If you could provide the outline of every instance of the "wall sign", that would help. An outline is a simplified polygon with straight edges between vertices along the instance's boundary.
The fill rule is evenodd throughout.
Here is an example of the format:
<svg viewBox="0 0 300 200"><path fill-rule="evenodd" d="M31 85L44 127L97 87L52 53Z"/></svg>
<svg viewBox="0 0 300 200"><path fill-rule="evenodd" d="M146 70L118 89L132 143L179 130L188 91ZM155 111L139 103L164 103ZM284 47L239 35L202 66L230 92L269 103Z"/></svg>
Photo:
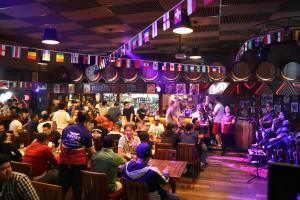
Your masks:
<svg viewBox="0 0 300 200"><path fill-rule="evenodd" d="M229 85L231 83L225 82L220 82L218 83L214 83L209 87L208 92L210 94L222 94Z"/></svg>

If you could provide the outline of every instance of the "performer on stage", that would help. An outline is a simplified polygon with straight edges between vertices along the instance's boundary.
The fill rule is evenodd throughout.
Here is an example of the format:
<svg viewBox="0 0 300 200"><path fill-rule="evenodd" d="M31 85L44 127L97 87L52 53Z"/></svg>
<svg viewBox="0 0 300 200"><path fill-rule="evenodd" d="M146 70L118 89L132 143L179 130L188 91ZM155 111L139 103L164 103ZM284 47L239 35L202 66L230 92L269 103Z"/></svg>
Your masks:
<svg viewBox="0 0 300 200"><path fill-rule="evenodd" d="M266 102L266 112L262 118L260 119L259 120L259 127L260 127L258 131L256 131L256 138L257 144L263 139L266 137L268 137L271 131L272 121L273 123L274 115L273 107L272 103L268 102L267 104Z"/></svg>

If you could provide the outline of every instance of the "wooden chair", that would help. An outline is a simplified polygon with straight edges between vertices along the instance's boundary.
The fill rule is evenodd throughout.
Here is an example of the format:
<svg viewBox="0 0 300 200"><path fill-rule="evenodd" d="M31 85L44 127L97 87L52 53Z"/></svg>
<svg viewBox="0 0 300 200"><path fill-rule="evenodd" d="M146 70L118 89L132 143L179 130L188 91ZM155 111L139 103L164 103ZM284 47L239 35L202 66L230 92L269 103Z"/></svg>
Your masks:
<svg viewBox="0 0 300 200"><path fill-rule="evenodd" d="M32 181L32 184L41 200L62 200L62 187L57 185L49 184L36 181Z"/></svg>
<svg viewBox="0 0 300 200"><path fill-rule="evenodd" d="M136 182L127 180L128 179L122 178L122 183L124 191L124 196L122 197L126 200L149 200L148 189L148 188L147 184L143 183Z"/></svg>
<svg viewBox="0 0 300 200"><path fill-rule="evenodd" d="M177 152L176 150L168 149L158 149L156 155L155 159L156 157L156 159L165 160L177 160Z"/></svg>
<svg viewBox="0 0 300 200"><path fill-rule="evenodd" d="M198 178L198 176L200 172L200 161L198 158L198 156L196 146L195 144L182 143L178 143L178 152L177 150L178 156L178 160L182 161L186 161L187 163L188 164L192 166L192 174L193 182L197 176Z"/></svg>
<svg viewBox="0 0 300 200"><path fill-rule="evenodd" d="M159 148L160 149L172 149L172 144L168 143L156 143L155 146L155 155ZM155 157L156 159L156 154Z"/></svg>
<svg viewBox="0 0 300 200"><path fill-rule="evenodd" d="M31 164L20 162L11 161L10 163L13 171L25 174L29 177L29 178L31 181L33 177L32 176L32 168Z"/></svg>
<svg viewBox="0 0 300 200"><path fill-rule="evenodd" d="M120 199L122 195L123 191L124 190L119 190L115 192L111 193L108 192L108 187L107 178L105 173L100 173L82 170L83 191L84 199L87 200L95 200L93 199L101 200L113 200Z"/></svg>

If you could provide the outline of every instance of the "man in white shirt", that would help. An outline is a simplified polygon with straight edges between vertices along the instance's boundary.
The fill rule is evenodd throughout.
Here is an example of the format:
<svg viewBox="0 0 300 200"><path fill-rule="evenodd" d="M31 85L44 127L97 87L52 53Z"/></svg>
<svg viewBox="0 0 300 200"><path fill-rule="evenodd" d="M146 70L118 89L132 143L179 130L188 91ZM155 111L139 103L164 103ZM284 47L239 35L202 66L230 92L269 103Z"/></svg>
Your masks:
<svg viewBox="0 0 300 200"><path fill-rule="evenodd" d="M220 97L216 97L215 102L215 106L212 114L213 116L213 128L212 132L215 136L216 141L218 146L221 146L221 139L220 135L221 131L221 121L223 117L224 113L224 107L220 101Z"/></svg>
<svg viewBox="0 0 300 200"><path fill-rule="evenodd" d="M62 101L61 103L59 103L58 107L58 111L57 111L54 113L52 121L56 122L57 127L57 131L60 133L62 133L62 130L70 124L72 123L71 119L69 115L65 110L65 105Z"/></svg>
<svg viewBox="0 0 300 200"><path fill-rule="evenodd" d="M14 136L18 137L20 132L23 131L22 123L20 122L21 118L22 117L18 114L14 114L13 116L13 120L11 122L9 126L9 131L13 131Z"/></svg>
<svg viewBox="0 0 300 200"><path fill-rule="evenodd" d="M56 131L56 125L55 121L53 124L53 121L50 121L48 114L43 114L41 119L40 122L37 127L38 133L43 133L43 125L47 123L49 123L51 125L52 129L52 131Z"/></svg>
<svg viewBox="0 0 300 200"><path fill-rule="evenodd" d="M154 119L155 120L153 124L151 124L148 132L151 133L157 134L158 135L164 132L164 127L160 122L160 118L159 116L155 116Z"/></svg>

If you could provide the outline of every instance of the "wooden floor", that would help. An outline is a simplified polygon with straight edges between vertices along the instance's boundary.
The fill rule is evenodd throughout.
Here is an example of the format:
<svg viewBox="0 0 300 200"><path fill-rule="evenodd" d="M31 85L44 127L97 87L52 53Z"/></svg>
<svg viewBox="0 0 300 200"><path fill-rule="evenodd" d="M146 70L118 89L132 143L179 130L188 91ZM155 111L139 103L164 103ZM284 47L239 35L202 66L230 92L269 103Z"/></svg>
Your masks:
<svg viewBox="0 0 300 200"><path fill-rule="evenodd" d="M256 179L249 183L246 182L253 177L250 173L256 173L255 168L249 164L248 160L244 154L236 153L230 153L223 157L219 155L219 152L211 152L208 158L209 166L202 172L200 174L199 178L193 182L191 178L184 177L179 179L177 183L177 195L179 195L182 200L230 200L267 200L267 180L260 179ZM262 168L259 172L262 176L266 176L267 170Z"/></svg>

